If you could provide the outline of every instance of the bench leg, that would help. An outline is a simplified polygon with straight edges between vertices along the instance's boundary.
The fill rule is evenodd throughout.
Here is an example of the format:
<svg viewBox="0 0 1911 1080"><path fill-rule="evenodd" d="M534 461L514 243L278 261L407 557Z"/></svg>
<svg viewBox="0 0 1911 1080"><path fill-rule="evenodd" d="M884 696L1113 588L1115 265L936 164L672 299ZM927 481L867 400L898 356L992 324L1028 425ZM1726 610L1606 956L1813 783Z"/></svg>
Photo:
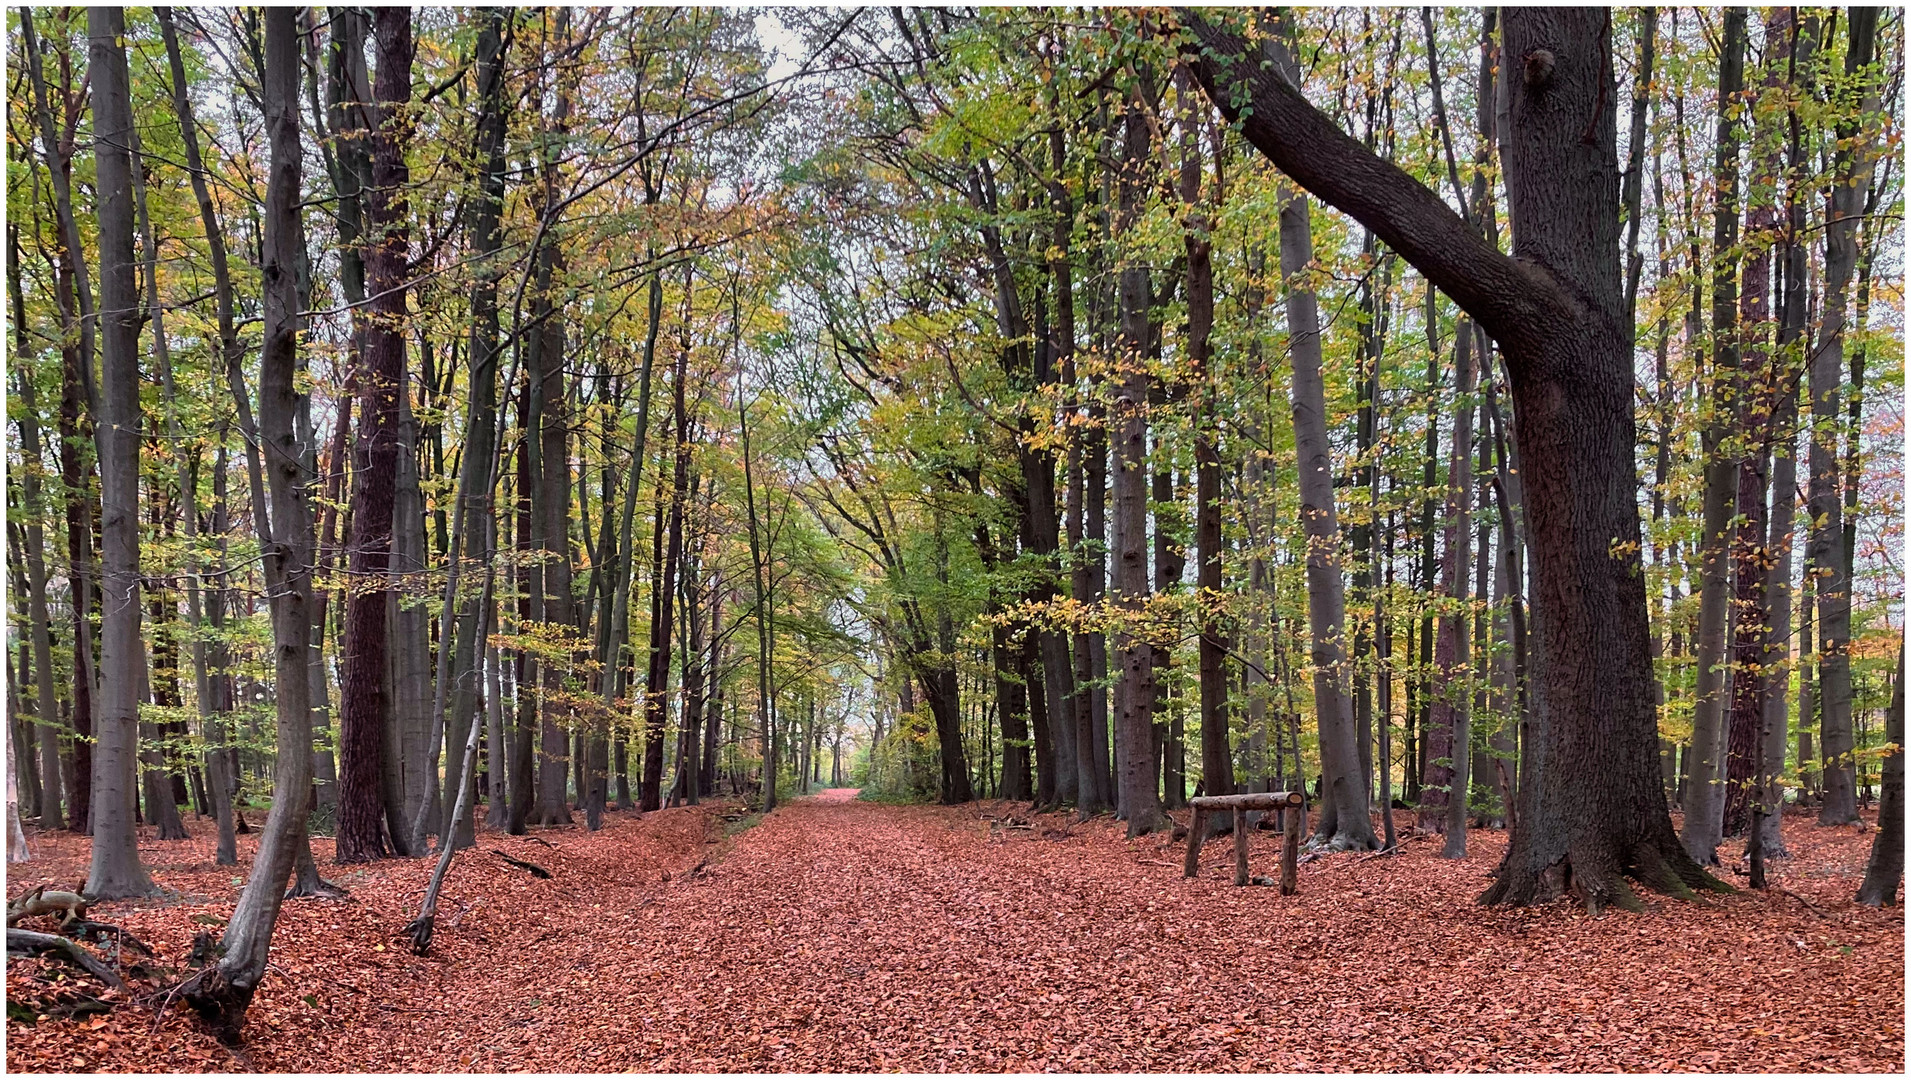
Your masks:
<svg viewBox="0 0 1911 1080"><path fill-rule="evenodd" d="M1193 813L1184 864L1184 878L1193 878L1197 876L1199 854L1205 837L1206 827L1206 813L1204 809L1196 808Z"/></svg>
<svg viewBox="0 0 1911 1080"><path fill-rule="evenodd" d="M1249 883L1248 854L1248 845L1249 841L1245 809L1233 809L1234 848L1235 854L1235 885L1244 886Z"/></svg>
<svg viewBox="0 0 1911 1080"><path fill-rule="evenodd" d="M1295 895L1297 891L1297 860L1301 813L1299 807L1286 814L1281 854L1279 891L1283 895Z"/></svg>

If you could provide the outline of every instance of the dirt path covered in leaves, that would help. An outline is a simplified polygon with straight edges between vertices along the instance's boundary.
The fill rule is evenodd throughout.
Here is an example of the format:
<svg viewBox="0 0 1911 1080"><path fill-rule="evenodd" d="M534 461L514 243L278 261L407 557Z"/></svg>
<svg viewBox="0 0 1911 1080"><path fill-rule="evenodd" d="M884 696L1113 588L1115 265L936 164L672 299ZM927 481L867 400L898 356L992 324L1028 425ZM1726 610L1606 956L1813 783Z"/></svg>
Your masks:
<svg viewBox="0 0 1911 1080"><path fill-rule="evenodd" d="M727 841L720 808L679 808L636 820L617 814L603 833L549 829L529 839L486 835L453 869L432 957L410 957L396 937L429 869L409 860L327 872L354 892L350 901L291 903L243 1056L231 1057L181 1015L121 1008L108 1017L9 1022L9 1069L103 1070L544 1071L1084 1070L1113 1071L1545 1070L1900 1071L1904 1061L1903 909L1870 912L1849 903L1869 836L1789 820L1786 833L1797 858L1781 865L1783 892L1590 919L1567 903L1523 912L1481 909L1472 902L1500 854L1500 836L1475 836L1466 863L1432 859L1430 841L1410 841L1399 859L1340 854L1301 867L1301 895L1231 886L1231 844L1211 845L1195 882L1180 879L1181 844L1123 840L1114 824L1037 815L1028 829L991 827L992 808L880 807L837 792L788 805ZM223 917L236 891L197 841L141 844L161 883L199 897L161 907L110 904L100 912L178 958L199 920ZM13 869L17 885L83 854L83 840L36 837L36 863ZM38 961L9 966L9 999L51 994ZM491 847L552 869L549 882L506 866ZM1256 871L1273 863L1276 834L1254 837Z"/></svg>

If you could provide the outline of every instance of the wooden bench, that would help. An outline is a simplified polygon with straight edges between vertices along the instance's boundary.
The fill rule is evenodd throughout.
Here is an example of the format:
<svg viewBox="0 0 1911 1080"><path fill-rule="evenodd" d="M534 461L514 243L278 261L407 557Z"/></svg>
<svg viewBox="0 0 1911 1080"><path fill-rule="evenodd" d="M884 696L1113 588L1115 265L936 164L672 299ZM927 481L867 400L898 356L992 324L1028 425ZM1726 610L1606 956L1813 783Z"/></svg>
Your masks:
<svg viewBox="0 0 1911 1080"><path fill-rule="evenodd" d="M1247 812L1251 810L1281 810L1284 821L1279 886L1282 895L1294 895L1297 891L1297 861L1301 814L1297 811L1306 804L1304 795L1298 792L1271 792L1197 797L1189 801L1193 811L1184 867L1184 878L1197 876L1199 853L1204 840L1208 813L1231 812L1235 854L1235 885L1249 885Z"/></svg>

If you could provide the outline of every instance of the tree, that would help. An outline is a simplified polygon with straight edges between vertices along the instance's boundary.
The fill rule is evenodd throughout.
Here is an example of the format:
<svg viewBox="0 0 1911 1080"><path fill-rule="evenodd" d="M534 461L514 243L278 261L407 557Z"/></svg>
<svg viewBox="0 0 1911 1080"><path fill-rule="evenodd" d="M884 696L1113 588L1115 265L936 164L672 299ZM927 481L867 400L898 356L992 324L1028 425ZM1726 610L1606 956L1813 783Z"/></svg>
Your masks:
<svg viewBox="0 0 1911 1080"><path fill-rule="evenodd" d="M1905 671L1904 650L1900 645L1890 704L1885 717L1885 740L1893 746L1884 760L1878 826L1857 898L1858 903L1878 908L1893 902L1903 878L1904 847Z"/></svg>
<svg viewBox="0 0 1911 1080"><path fill-rule="evenodd" d="M1116 634L1120 674L1115 693L1119 815L1126 818L1129 838L1164 829L1169 823L1161 807L1154 768L1152 717L1155 689L1154 649L1147 639L1145 618L1150 591L1146 545L1148 498L1146 465L1150 376L1147 363L1152 293L1149 269L1136 252L1124 253L1119 275L1118 385L1109 417L1114 454L1113 603L1121 607L1129 620ZM1149 164L1153 156L1152 123L1147 111L1151 90L1143 81L1128 91L1123 117L1116 234L1126 238L1134 231L1150 181Z"/></svg>
<svg viewBox="0 0 1911 1080"><path fill-rule="evenodd" d="M371 184L367 191L369 236L364 255L370 309L358 359L359 424L353 471L351 561L343 655L339 735L339 799L335 857L341 864L385 856L384 749L394 716L388 692L388 627L394 512L402 434L398 397L409 392L406 358L408 227L406 150L413 46L410 11L402 8L380 8L373 15L377 57L375 102L360 106L373 111Z"/></svg>
<svg viewBox="0 0 1911 1080"><path fill-rule="evenodd" d="M1502 56L1520 57L1518 77L1507 79L1509 125L1502 138L1515 256L1504 256L1418 182L1353 142L1283 80L1263 68L1237 32L1188 10L1181 19L1192 32L1188 58L1208 94L1252 144L1299 184L1367 226L1479 322L1500 347L1511 379L1538 589L1543 690L1535 783L1521 785L1517 827L1486 902L1528 904L1570 887L1592 908L1638 905L1625 877L1677 895L1714 884L1677 843L1660 786L1636 491L1629 316L1623 309L1615 119L1609 26L1602 12L1514 8L1504 11Z"/></svg>
<svg viewBox="0 0 1911 1080"><path fill-rule="evenodd" d="M135 209L132 186L133 117L124 44L124 12L116 7L88 10L99 210L101 376L95 429L101 478L101 576L102 590L99 713L95 720L96 749L92 763L92 863L84 892L101 899L148 895L157 889L139 860L134 823L139 700L146 658L141 637L139 473L139 289L133 247Z"/></svg>
<svg viewBox="0 0 1911 1080"><path fill-rule="evenodd" d="M265 971L271 937L294 863L305 846L307 793L311 780L309 685L306 675L311 629L313 539L308 476L294 430L300 392L296 384L298 315L295 263L301 229L298 207L302 168L298 111L299 62L293 9L266 10L262 80L270 159L263 224L264 342L261 355L259 428L272 496L265 566L272 607L278 749L273 802L248 881L219 944L219 960L188 982L183 994L224 1042L239 1040L246 1011Z"/></svg>
<svg viewBox="0 0 1911 1080"><path fill-rule="evenodd" d="M1818 347L1809 362L1809 388L1812 418L1808 502L1811 525L1807 553L1818 610L1818 704L1821 711L1825 793L1819 824L1834 825L1857 821L1850 659L1851 583L1845 568L1843 505L1840 499L1836 420L1843 378L1851 279L1857 263L1857 231L1870 164L1868 151L1856 138L1860 127L1855 117L1844 116L1837 125L1839 138L1827 208L1824 273L1824 309ZM1845 74L1848 80L1860 77L1872 62L1877 22L1876 9L1853 7L1849 13ZM1875 100L1873 91L1863 91L1860 101Z"/></svg>

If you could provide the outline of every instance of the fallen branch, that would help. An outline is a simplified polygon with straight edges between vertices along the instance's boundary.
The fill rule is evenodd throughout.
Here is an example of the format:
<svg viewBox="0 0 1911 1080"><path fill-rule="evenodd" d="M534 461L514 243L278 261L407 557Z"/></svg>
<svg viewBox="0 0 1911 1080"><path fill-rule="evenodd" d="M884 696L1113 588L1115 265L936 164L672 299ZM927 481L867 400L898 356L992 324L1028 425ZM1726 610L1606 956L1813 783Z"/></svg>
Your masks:
<svg viewBox="0 0 1911 1080"><path fill-rule="evenodd" d="M1358 861L1362 863L1386 856L1398 854L1401 845L1397 841L1395 844L1370 854L1362 857Z"/></svg>
<svg viewBox="0 0 1911 1080"><path fill-rule="evenodd" d="M76 966L115 989L124 990L126 985L111 968L77 943L63 936L15 928L7 928L7 956L15 957L55 956Z"/></svg>
<svg viewBox="0 0 1911 1080"><path fill-rule="evenodd" d="M550 879L554 876L550 871L534 863L512 857L498 849L493 848L488 849L511 865L528 871L535 877L541 879Z"/></svg>
<svg viewBox="0 0 1911 1080"><path fill-rule="evenodd" d="M1830 915L1817 905L1803 896L1783 888L1776 888L1777 891L1798 901L1811 911L1822 919L1829 919Z"/></svg>

